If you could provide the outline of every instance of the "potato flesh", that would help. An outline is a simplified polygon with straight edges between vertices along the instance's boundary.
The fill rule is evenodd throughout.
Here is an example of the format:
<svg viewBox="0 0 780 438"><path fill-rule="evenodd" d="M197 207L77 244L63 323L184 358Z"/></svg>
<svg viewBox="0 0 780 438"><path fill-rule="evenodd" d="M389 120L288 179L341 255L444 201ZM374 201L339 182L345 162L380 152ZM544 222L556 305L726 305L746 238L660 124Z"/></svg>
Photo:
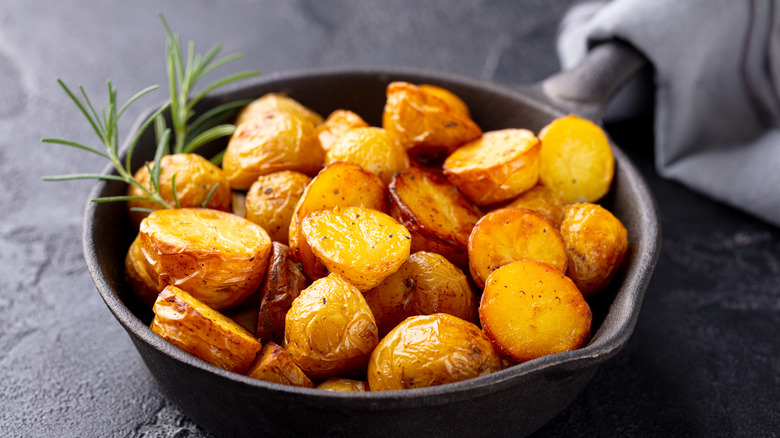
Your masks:
<svg viewBox="0 0 780 438"><path fill-rule="evenodd" d="M339 109L330 114L323 124L317 126L317 131L320 142L323 149L328 152L334 142L340 137L353 128L366 127L370 125L362 119L358 114L348 110Z"/></svg>
<svg viewBox="0 0 780 438"><path fill-rule="evenodd" d="M472 231L469 241L469 266L472 277L479 287L484 287L486 279L495 270L509 263L519 260L536 260L547 264L565 274L567 266L567 257L564 241L554 225L545 217L531 210L518 208L494 210L481 218Z"/></svg>
<svg viewBox="0 0 780 438"><path fill-rule="evenodd" d="M267 343L262 349L255 362L247 372L247 376L260 380L291 386L314 388L313 383L295 363L290 354L279 345L272 341Z"/></svg>
<svg viewBox="0 0 780 438"><path fill-rule="evenodd" d="M279 344L283 344L284 340L285 320L286 314L292 305L293 300L299 296L301 291L307 287L307 280L297 265L289 257L289 247L274 241L268 270L261 288L261 300L257 319L256 334L257 338L264 342L271 340Z"/></svg>
<svg viewBox="0 0 780 438"><path fill-rule="evenodd" d="M573 282L556 269L536 261L523 260L508 264L494 271L487 279L479 309L483 330L501 351L517 361L522 362L548 355L582 347L589 339L592 316L590 308Z"/></svg>
<svg viewBox="0 0 780 438"><path fill-rule="evenodd" d="M431 315L409 317L384 337L372 354L368 368L368 383L371 391L408 389L433 386L465 380L492 373L501 369L502 361L489 340L477 326L452 315L439 313Z"/></svg>
<svg viewBox="0 0 780 438"><path fill-rule="evenodd" d="M409 159L405 149L397 144L389 142L386 132L383 128L369 127L351 129L333 142L326 154L326 165L341 161L356 163L362 168L377 175L385 184L389 184L393 175L398 172L405 170L409 167Z"/></svg>
<svg viewBox="0 0 780 438"><path fill-rule="evenodd" d="M364 381L342 378L329 378L317 386L316 388L321 390L355 392L363 392L368 391L368 383Z"/></svg>
<svg viewBox="0 0 780 438"><path fill-rule="evenodd" d="M235 124L237 126L248 120L259 117L270 112L287 112L296 114L309 122L315 126L322 124L323 120L321 116L292 98L280 93L269 93L253 101L243 109L238 115Z"/></svg>
<svg viewBox="0 0 780 438"><path fill-rule="evenodd" d="M504 207L507 208L524 208L535 211L548 218L555 226L559 228L564 217L564 206L563 201L559 194L555 191L542 184L537 185L521 194L511 202Z"/></svg>
<svg viewBox="0 0 780 438"><path fill-rule="evenodd" d="M417 87L422 91L428 94L436 97L443 101L452 108L470 118L470 112L466 103L455 94L444 88L428 84L421 84Z"/></svg>
<svg viewBox="0 0 780 438"><path fill-rule="evenodd" d="M150 329L167 341L198 358L214 365L232 372L243 373L250 367L262 345L252 335L234 321L215 311L186 292L174 286L168 285L159 295L153 307L155 315Z"/></svg>
<svg viewBox="0 0 780 438"><path fill-rule="evenodd" d="M289 226L297 203L312 178L301 173L287 170L260 176L251 186L246 196L246 218L259 225L265 229L273 241L280 242L287 245L289 236Z"/></svg>

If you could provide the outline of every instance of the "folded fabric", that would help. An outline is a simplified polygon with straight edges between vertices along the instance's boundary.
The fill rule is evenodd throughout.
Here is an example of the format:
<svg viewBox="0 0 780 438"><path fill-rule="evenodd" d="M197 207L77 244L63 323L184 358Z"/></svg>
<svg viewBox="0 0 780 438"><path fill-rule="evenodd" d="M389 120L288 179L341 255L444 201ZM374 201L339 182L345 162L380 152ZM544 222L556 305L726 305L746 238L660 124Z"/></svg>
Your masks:
<svg viewBox="0 0 780 438"><path fill-rule="evenodd" d="M614 0L610 1L588 1L575 4L563 19L558 40L558 52L564 69L574 66L594 44L615 38L629 42L646 56L654 67L655 105L655 163L660 175L678 181L694 190L780 226L780 6L773 0Z"/></svg>

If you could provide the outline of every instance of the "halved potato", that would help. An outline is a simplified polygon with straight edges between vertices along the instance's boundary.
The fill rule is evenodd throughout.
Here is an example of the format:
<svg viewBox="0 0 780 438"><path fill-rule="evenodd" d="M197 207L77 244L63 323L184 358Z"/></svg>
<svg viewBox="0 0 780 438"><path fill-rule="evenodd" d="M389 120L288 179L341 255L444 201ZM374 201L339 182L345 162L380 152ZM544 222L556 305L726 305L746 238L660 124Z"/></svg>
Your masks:
<svg viewBox="0 0 780 438"><path fill-rule="evenodd" d="M402 173L395 175L389 187L390 193L390 214L409 230L412 236L412 252L425 251L441 254L457 266L468 266L467 253L468 240L472 229L481 216L479 209L444 177L423 171L412 167Z"/></svg>
<svg viewBox="0 0 780 438"><path fill-rule="evenodd" d="M289 250L287 246L277 242L273 242L273 247L268 270L261 288L261 297L256 328L256 337L265 343L271 340L281 345L284 341L285 316L295 298L299 296L301 291L307 287L308 282L298 265L289 258Z"/></svg>
<svg viewBox="0 0 780 438"><path fill-rule="evenodd" d="M409 316L445 313L453 315L473 323L477 323L477 300L463 271L454 265L441 255L428 252L420 251L410 255L397 271L386 278L378 286L365 292L364 296L377 322L380 338L385 335L402 321Z"/></svg>
<svg viewBox="0 0 780 438"><path fill-rule="evenodd" d="M142 221L139 236L143 256L153 268L160 285L171 284L183 289L207 305L217 310L228 308L237 304L256 291L262 280L266 270L271 249L271 241L264 229L252 222L229 213L208 209L167 209L155 211Z"/></svg>
<svg viewBox="0 0 780 438"><path fill-rule="evenodd" d="M161 289L159 284L157 275L153 268L145 258L142 249L140 237L138 235L129 248L125 260L125 277L134 294L142 303L150 308L153 306Z"/></svg>
<svg viewBox="0 0 780 438"><path fill-rule="evenodd" d="M326 154L326 164L342 161L358 164L364 169L377 175L385 184L389 184L393 174L403 171L409 167L409 159L405 149L399 145L389 142L385 129L374 127L363 127L351 129L335 140Z"/></svg>
<svg viewBox="0 0 780 438"><path fill-rule="evenodd" d="M335 141L349 130L360 127L367 127L370 125L362 119L359 115L349 110L340 109L331 113L327 118L317 129L318 135L322 148L327 152Z"/></svg>
<svg viewBox="0 0 780 438"><path fill-rule="evenodd" d="M506 129L484 133L480 138L473 140L454 151L443 163L444 175L465 195L479 205L489 205L510 199L531 188L537 183L539 176L539 141L532 132L524 129Z"/></svg>
<svg viewBox="0 0 780 438"><path fill-rule="evenodd" d="M241 110L238 115L235 124L237 126L249 120L261 117L265 114L271 112L289 112L294 113L309 121L315 126L322 124L323 120L320 115L293 99L281 93L269 93L253 101Z"/></svg>
<svg viewBox="0 0 780 438"><path fill-rule="evenodd" d="M363 392L368 391L368 382L343 378L329 378L316 387L316 389L335 391L346 391Z"/></svg>
<svg viewBox="0 0 780 438"><path fill-rule="evenodd" d="M371 391L394 390L427 387L466 380L499 371L502 366L502 360L485 334L474 324L444 313L430 315L409 317L391 331L376 347L371 355L368 367L368 382Z"/></svg>
<svg viewBox="0 0 780 438"><path fill-rule="evenodd" d="M526 361L547 355L583 347L589 339L592 316L590 308L575 284L557 269L536 261L522 260L505 265L493 272L487 279L479 309L480 318L484 332L503 353L520 362Z"/></svg>
<svg viewBox="0 0 780 438"><path fill-rule="evenodd" d="M452 92L444 88L438 86L427 84L421 84L417 86L421 91L434 96L440 99L456 110L470 118L470 112L465 102Z"/></svg>
<svg viewBox="0 0 780 438"><path fill-rule="evenodd" d="M567 257L564 242L556 228L547 218L531 210L520 208L495 210L482 217L474 228L469 239L469 265L472 278L479 287L484 287L486 279L495 270L509 263L519 260L533 260L544 262L565 274L567 266Z"/></svg>
<svg viewBox="0 0 780 438"><path fill-rule="evenodd" d="M567 274L574 282L585 296L590 296L607 286L617 271L627 251L628 244L626 227L610 212L597 204L582 203L567 206L565 217L561 225L561 231L569 261Z"/></svg>
<svg viewBox="0 0 780 438"><path fill-rule="evenodd" d="M255 362L246 374L248 376L260 380L291 386L314 388L313 383L297 365L290 354L279 345L270 340L262 349Z"/></svg>
<svg viewBox="0 0 780 438"><path fill-rule="evenodd" d="M330 272L336 273L362 291L370 289L379 284L383 279L397 270L410 254L411 237L408 231L392 217L379 211L363 207L337 207L332 209L313 212L306 216L301 225L301 230L314 253Z"/></svg>
<svg viewBox="0 0 780 438"><path fill-rule="evenodd" d="M541 141L540 160L540 178L545 185L558 192L566 204L578 202L594 202L602 198L609 190L614 174L614 159L609 142L603 130L596 124L573 115L569 115L555 120L540 131L539 136Z"/></svg>
<svg viewBox="0 0 780 438"><path fill-rule="evenodd" d="M540 183L521 194L503 208L524 208L535 211L548 218L556 227L560 227L562 221L564 216L564 207L563 200L557 192Z"/></svg>
<svg viewBox="0 0 780 438"><path fill-rule="evenodd" d="M174 286L168 285L159 295L153 307L155 316L151 324L151 330L167 341L198 358L214 365L232 372L243 373L249 368L262 345L248 332L235 322L209 307L186 292Z"/></svg>
<svg viewBox="0 0 780 438"><path fill-rule="evenodd" d="M263 227L268 233L272 240L286 244L288 243L289 227L297 203L306 187L313 179L301 173L287 170L260 176L251 186L246 196L246 218Z"/></svg>
<svg viewBox="0 0 780 438"><path fill-rule="evenodd" d="M377 328L373 316L360 291L337 274L332 274L316 281L301 293L287 313L285 328L285 348L292 356L295 361L308 376L318 379L355 374L364 373L369 356L378 342Z"/></svg>

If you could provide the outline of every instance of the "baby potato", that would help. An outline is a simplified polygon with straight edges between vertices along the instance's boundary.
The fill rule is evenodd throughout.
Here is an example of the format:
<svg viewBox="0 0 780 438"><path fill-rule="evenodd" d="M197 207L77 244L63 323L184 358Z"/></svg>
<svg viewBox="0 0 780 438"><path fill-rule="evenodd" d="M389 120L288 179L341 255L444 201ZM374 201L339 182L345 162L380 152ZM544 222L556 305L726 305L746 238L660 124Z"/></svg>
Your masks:
<svg viewBox="0 0 780 438"><path fill-rule="evenodd" d="M501 370L502 360L485 334L475 325L454 316L442 313L431 315L414 316L406 319L381 340L371 355L368 367L368 382L371 391L394 390L426 387L461 381L489 374Z"/></svg>
<svg viewBox="0 0 780 438"><path fill-rule="evenodd" d="M464 143L480 137L483 132L471 118L438 97L424 91L412 84L405 82L393 82L387 86L387 100L384 108L382 124L387 131L390 141L405 148L412 158L433 160L447 156Z"/></svg>
<svg viewBox="0 0 780 438"><path fill-rule="evenodd" d="M327 275L327 269L314 254L300 228L301 223L306 215L312 212L337 207L361 206L387 212L386 188L379 178L372 173L364 170L359 166L353 163L340 162L329 165L318 174L307 187L296 206L289 228L289 245L292 259L302 265L305 275L311 279L317 279Z"/></svg>
<svg viewBox="0 0 780 438"><path fill-rule="evenodd" d="M265 274L271 249L271 241L264 229L248 220L225 212L208 209L167 209L155 211L142 221L139 236L143 256L152 266L160 284L172 284L186 291L205 304L217 310L233 307L256 291Z"/></svg>
<svg viewBox="0 0 780 438"><path fill-rule="evenodd" d="M444 161L443 168L445 176L465 195L480 206L492 204L508 200L531 188L537 183L539 176L539 158L540 142L532 132L524 129L506 129L484 133L480 138L473 140L457 149Z"/></svg>
<svg viewBox="0 0 780 438"><path fill-rule="evenodd" d="M411 237L408 231L392 217L379 211L363 207L337 207L333 209L312 212L305 217L301 225L301 230L314 253L330 272L335 272L363 292L378 285L381 281L400 267L410 254Z"/></svg>
<svg viewBox="0 0 780 438"><path fill-rule="evenodd" d="M465 102L452 92L444 88L438 86L427 84L421 84L417 86L421 91L434 96L440 99L446 103L452 108L470 118L470 112Z"/></svg>
<svg viewBox="0 0 780 438"><path fill-rule="evenodd" d="M566 206L565 216L561 226L561 234L563 238L568 258L568 269L566 273L574 282L585 296L590 296L607 286L617 271L627 251L628 244L627 237L627 230L620 221L609 211L597 204L581 203Z"/></svg>
<svg viewBox="0 0 780 438"><path fill-rule="evenodd" d="M445 178L413 167L394 176L389 187L390 193L390 214L408 229L412 236L411 252L426 251L441 254L457 266L468 266L467 252L468 240L472 229L481 216L479 209Z"/></svg>
<svg viewBox="0 0 780 438"><path fill-rule="evenodd" d="M340 109L331 113L323 123L317 127L317 133L322 147L327 153L334 142L348 131L354 128L370 126L359 115L349 110Z"/></svg>
<svg viewBox="0 0 780 438"><path fill-rule="evenodd" d="M289 353L280 346L272 341L269 341L262 349L255 362L246 374L248 376L260 380L291 386L314 388L313 383L297 365Z"/></svg>
<svg viewBox="0 0 780 438"><path fill-rule="evenodd" d="M368 382L343 378L329 378L316 387L316 389L335 391L343 391L364 392L368 391Z"/></svg>
<svg viewBox="0 0 780 438"><path fill-rule="evenodd" d="M271 340L279 344L284 343L284 331L286 314L292 304L293 300L299 296L301 291L307 287L307 280L297 265L289 257L289 250L287 246L274 241L268 270L261 288L261 297L256 328L256 337L265 343Z"/></svg>
<svg viewBox="0 0 780 438"><path fill-rule="evenodd" d="M323 123L323 119L320 115L306 107L297 101L281 93L268 93L250 103L239 112L235 124L237 126L249 120L261 117L267 113L272 112L288 112L293 113L311 122L315 127Z"/></svg>
<svg viewBox="0 0 780 438"><path fill-rule="evenodd" d="M151 330L167 341L194 356L214 365L232 372L243 373L249 368L262 345L248 332L235 322L209 307L186 292L169 284L159 295L153 307L155 316L150 326Z"/></svg>
<svg viewBox="0 0 780 438"><path fill-rule="evenodd" d="M593 122L572 115L555 120L541 130L539 137L541 141L540 160L540 177L543 183L560 194L565 204L580 202L594 202L602 198L609 190L614 174L614 159L609 142L603 130Z"/></svg>
<svg viewBox="0 0 780 438"><path fill-rule="evenodd" d="M407 317L418 315L427 315L437 313L447 313L473 323L477 322L477 301L465 274L441 255L428 252L420 251L410 255L397 271L386 278L376 287L365 292L364 296L376 320L381 338Z"/></svg>
<svg viewBox="0 0 780 438"><path fill-rule="evenodd" d="M492 211L479 220L473 229L469 239L469 268L475 283L482 288L489 275L495 270L509 263L519 260L534 260L543 262L565 274L567 266L567 255L563 240L556 228L547 218L531 210L520 208L514 209L500 209Z"/></svg>
<svg viewBox="0 0 780 438"><path fill-rule="evenodd" d="M198 208L205 202L213 188L217 186L209 201L208 208L225 211L230 211L231 196L231 187L227 178L221 169L198 154L174 154L163 156L160 162L161 169L159 180L160 197L172 206L176 206L173 194L173 180L175 174L176 194L181 207ZM163 209L161 205L151 201L129 200L127 204L128 212L131 222L138 228L142 219L146 217L147 213L132 211L133 207L154 210ZM154 167L154 163L149 163L149 167L143 166L136 171L134 178L149 190L152 186L149 169ZM146 197L141 189L131 184L128 188L127 196Z"/></svg>
<svg viewBox="0 0 780 438"><path fill-rule="evenodd" d="M156 273L144 256L142 250L140 236L137 236L128 250L125 260L125 277L135 296L145 305L150 309L156 300L159 293L160 289Z"/></svg>
<svg viewBox="0 0 780 438"><path fill-rule="evenodd" d="M325 155L318 138L315 126L312 122L293 112L274 111L266 113L260 117L250 119L237 126L229 141L223 157L223 169L233 189L246 190L259 176L283 170L291 170L310 175L316 174L322 167Z"/></svg>
<svg viewBox="0 0 780 438"><path fill-rule="evenodd" d="M527 260L521 260L506 265L494 271L487 279L479 308L480 321L486 334L502 352L518 362L522 362L548 355L582 347L589 340L592 315L590 308L575 284L557 269L543 263Z"/></svg>
<svg viewBox="0 0 780 438"><path fill-rule="evenodd" d="M358 164L364 169L377 175L385 184L389 184L393 175L404 170L409 167L409 159L405 149L398 144L389 142L385 129L374 127L364 127L351 129L335 140L326 154L326 164L342 161Z"/></svg>
<svg viewBox="0 0 780 438"><path fill-rule="evenodd" d="M246 196L245 208L246 218L263 227L268 233L272 240L286 244L288 243L289 227L296 205L306 187L310 183L311 178L301 173L287 170L260 176L251 186Z"/></svg>
<svg viewBox="0 0 780 438"><path fill-rule="evenodd" d="M337 274L333 273L316 281L301 293L287 313L285 327L285 348L304 372L312 378L321 379L364 372L369 356L378 342L377 328L373 316L360 291Z"/></svg>
<svg viewBox="0 0 780 438"><path fill-rule="evenodd" d="M507 208L524 208L535 211L548 218L556 227L560 227L562 221L564 216L564 206L563 201L557 192L540 183L521 194L511 202L504 207Z"/></svg>

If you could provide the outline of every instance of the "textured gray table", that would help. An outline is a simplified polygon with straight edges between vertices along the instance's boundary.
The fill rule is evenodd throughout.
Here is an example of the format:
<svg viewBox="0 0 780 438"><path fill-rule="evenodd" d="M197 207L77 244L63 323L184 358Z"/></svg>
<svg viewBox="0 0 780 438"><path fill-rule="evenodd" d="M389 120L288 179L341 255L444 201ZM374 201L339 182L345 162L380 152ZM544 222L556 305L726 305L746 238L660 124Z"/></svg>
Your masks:
<svg viewBox="0 0 780 438"><path fill-rule="evenodd" d="M105 163L83 152L38 142L41 137L60 137L92 143L91 131L56 84L57 76L71 85L82 84L99 103L105 100L105 80L111 77L123 100L147 85L165 83L163 31L156 14L163 10L174 30L196 41L201 52L217 42L226 45L224 53L243 52L245 57L227 70L259 69L266 74L281 70L348 65L411 66L445 71L507 83L525 83L539 80L558 69L553 47L556 26L569 0L534 0L469 2L297 1L293 2L186 0L169 1L5 0L0 5L0 315L0 436L207 436L159 392L128 338L101 302L86 271L79 244L82 213L90 183L42 183L41 175L99 171ZM650 120L641 119L608 127L646 175L660 203L664 231L663 250L633 338L622 353L600 369L591 383L573 405L539 432L539 436L716 436L721 435L776 436L780 427L780 344L777 339L780 316L780 231L658 178L652 167ZM123 137L140 110L163 99L162 92L131 108L121 125Z"/></svg>

